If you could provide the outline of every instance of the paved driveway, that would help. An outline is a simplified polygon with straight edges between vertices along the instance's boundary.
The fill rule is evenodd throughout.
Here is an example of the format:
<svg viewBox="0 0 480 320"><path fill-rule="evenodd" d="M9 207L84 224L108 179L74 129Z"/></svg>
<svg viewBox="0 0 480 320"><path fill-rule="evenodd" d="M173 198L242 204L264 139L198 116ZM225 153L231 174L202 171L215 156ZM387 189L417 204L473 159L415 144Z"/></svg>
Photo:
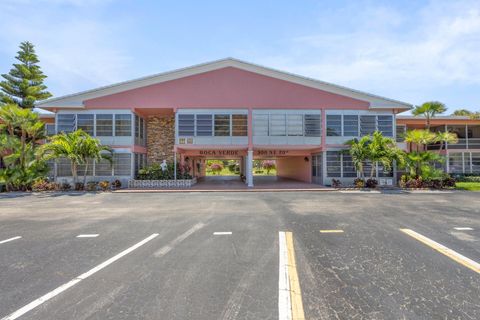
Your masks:
<svg viewBox="0 0 480 320"><path fill-rule="evenodd" d="M480 261L480 198L478 193L396 194L325 193L319 192L231 193L110 194L0 196L0 319L124 319L288 319L303 314L307 319L480 319L480 270L475 269Z"/></svg>

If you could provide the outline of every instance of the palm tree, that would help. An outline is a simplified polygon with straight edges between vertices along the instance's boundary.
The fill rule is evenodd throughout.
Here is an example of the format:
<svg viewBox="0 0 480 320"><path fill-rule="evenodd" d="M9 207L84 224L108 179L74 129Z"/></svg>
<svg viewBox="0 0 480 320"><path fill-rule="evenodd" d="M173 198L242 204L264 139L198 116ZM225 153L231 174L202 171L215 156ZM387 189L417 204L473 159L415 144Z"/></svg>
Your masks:
<svg viewBox="0 0 480 320"><path fill-rule="evenodd" d="M375 131L372 137L371 142L368 146L368 157L372 164L381 163L385 170L390 170L396 160L401 166L404 161L404 151L397 147L394 139L388 137L384 137L381 132ZM375 171L375 167L373 164L372 166L370 178L373 178Z"/></svg>
<svg viewBox="0 0 480 320"><path fill-rule="evenodd" d="M99 140L89 136L84 140L81 152L83 162L85 165L83 179L83 184L86 185L86 179L88 170L89 160L94 161L100 162L102 160L108 160L112 165L112 151L110 147L101 145Z"/></svg>
<svg viewBox="0 0 480 320"><path fill-rule="evenodd" d="M447 144L454 144L458 143L458 137L456 133L454 133L446 131L441 131L437 132L435 137L434 140L436 142L440 142L440 147L439 151L441 152L443 150L443 146Z"/></svg>
<svg viewBox="0 0 480 320"><path fill-rule="evenodd" d="M52 137L49 142L41 147L41 154L46 159L52 159L65 158L69 160L71 165L71 171L74 184L77 182L77 170L79 165L85 164L84 183L86 179L86 173L88 169L88 159L93 159L98 161L104 159L111 161L111 149L101 145L98 139L93 138L82 130L78 130L70 133L64 133L58 134ZM110 153L105 153L106 150Z"/></svg>
<svg viewBox="0 0 480 320"><path fill-rule="evenodd" d="M9 189L15 189L26 190L36 178L41 177L46 171L46 167L44 162L36 156L37 141L44 138L44 125L40 120L37 114L28 109L23 109L14 104L6 104L0 108L0 134L2 142L0 145L0 154L6 167L0 172L2 176L6 181Z"/></svg>
<svg viewBox="0 0 480 320"><path fill-rule="evenodd" d="M435 141L436 135L432 132L428 130L418 129L414 129L416 130L410 130L406 132L405 137L405 141L416 145L417 147L417 151L421 151L420 150L419 146L421 145L425 146Z"/></svg>
<svg viewBox="0 0 480 320"><path fill-rule="evenodd" d="M427 151L425 152L413 151L408 153L406 159L406 167L408 168L410 176L416 178L420 177L421 173L427 171L426 169L430 167L432 162L439 161L443 160L439 154Z"/></svg>
<svg viewBox="0 0 480 320"><path fill-rule="evenodd" d="M364 164L367 159L368 161L369 155L368 151L368 146L371 142L371 136L364 136L359 140L355 138L344 143L350 147L348 151L352 158L352 162L356 170L359 174L362 179L364 178Z"/></svg>
<svg viewBox="0 0 480 320"><path fill-rule="evenodd" d="M443 113L447 110L446 105L442 103L437 101L428 101L430 102L426 102L419 106L416 106L412 113L414 116L423 115L425 116L426 122L426 129L429 130L430 128L430 122L431 118L435 117L436 114L440 114Z"/></svg>
<svg viewBox="0 0 480 320"><path fill-rule="evenodd" d="M396 146L394 139L383 136L381 132L377 131L371 136L364 136L359 140L355 139L345 142L351 147L348 151L352 157L352 161L357 171L359 172L361 177L364 178L364 164L368 159L372 164L381 163L386 170L391 170L394 160L402 166L404 161L404 152ZM373 165L370 173L370 177L373 178L375 171L375 165Z"/></svg>

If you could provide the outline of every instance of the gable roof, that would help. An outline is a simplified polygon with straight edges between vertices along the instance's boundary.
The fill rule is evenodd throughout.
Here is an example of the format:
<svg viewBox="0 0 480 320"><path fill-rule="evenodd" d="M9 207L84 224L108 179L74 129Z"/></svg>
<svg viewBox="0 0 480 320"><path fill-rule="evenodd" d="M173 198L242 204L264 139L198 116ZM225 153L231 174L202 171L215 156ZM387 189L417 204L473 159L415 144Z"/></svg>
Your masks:
<svg viewBox="0 0 480 320"><path fill-rule="evenodd" d="M40 108L84 108L83 101L139 88L164 82L224 68L228 67L232 67L247 71L309 87L344 96L369 102L372 109L377 108L392 108L405 110L413 108L411 104L352 89L342 86L274 69L258 65L232 58L223 59L166 72L101 87L94 89L50 99L38 103L36 106Z"/></svg>

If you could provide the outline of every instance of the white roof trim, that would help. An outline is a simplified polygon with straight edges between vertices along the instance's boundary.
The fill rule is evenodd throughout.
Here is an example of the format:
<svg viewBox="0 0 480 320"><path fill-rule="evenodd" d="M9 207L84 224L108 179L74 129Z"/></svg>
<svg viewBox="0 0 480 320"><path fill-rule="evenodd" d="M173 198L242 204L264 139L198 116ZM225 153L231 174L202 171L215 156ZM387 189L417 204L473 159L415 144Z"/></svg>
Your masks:
<svg viewBox="0 0 480 320"><path fill-rule="evenodd" d="M143 87L181 78L215 70L227 67L233 67L252 72L302 85L340 95L369 102L371 108L384 108L407 109L413 108L411 104L367 93L337 85L322 81L254 64L231 58L228 58L201 64L127 81L77 93L49 99L38 103L36 107L43 108L84 108L83 101L109 95Z"/></svg>

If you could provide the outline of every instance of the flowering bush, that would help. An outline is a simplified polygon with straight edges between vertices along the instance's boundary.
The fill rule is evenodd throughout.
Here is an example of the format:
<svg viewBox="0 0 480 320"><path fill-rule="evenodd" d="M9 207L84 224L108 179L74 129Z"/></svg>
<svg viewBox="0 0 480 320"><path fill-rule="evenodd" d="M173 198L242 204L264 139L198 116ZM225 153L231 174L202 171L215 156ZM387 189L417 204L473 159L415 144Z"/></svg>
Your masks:
<svg viewBox="0 0 480 320"><path fill-rule="evenodd" d="M107 191L110 186L110 182L106 180L104 181L99 182L98 186L99 184L99 186L102 190L103 191Z"/></svg>
<svg viewBox="0 0 480 320"><path fill-rule="evenodd" d="M265 160L264 162L263 160L262 166L267 172L267 174L270 174L270 171L276 167L275 162L274 160Z"/></svg>
<svg viewBox="0 0 480 320"><path fill-rule="evenodd" d="M223 169L223 166L219 163L214 163L210 165L210 167L211 171L215 174L219 174Z"/></svg>

